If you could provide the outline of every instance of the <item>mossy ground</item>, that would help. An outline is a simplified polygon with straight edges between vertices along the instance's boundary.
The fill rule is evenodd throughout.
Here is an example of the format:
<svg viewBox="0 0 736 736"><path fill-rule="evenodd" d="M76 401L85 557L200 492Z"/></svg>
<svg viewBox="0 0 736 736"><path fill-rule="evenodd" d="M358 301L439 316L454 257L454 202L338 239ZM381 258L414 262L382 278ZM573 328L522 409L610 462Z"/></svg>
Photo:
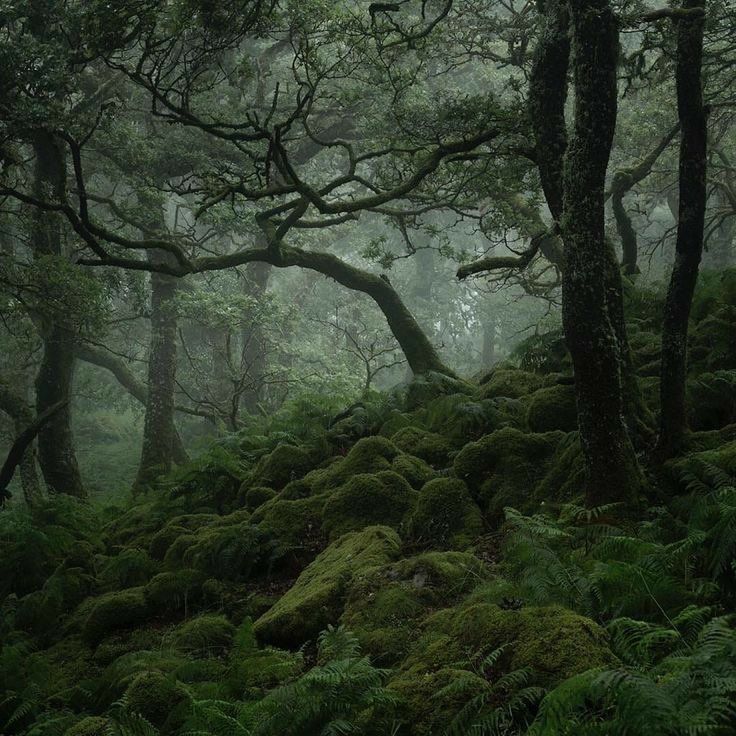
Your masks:
<svg viewBox="0 0 736 736"><path fill-rule="evenodd" d="M511 693L487 695L494 682L526 677L530 687L550 688L593 667L625 667L613 622L644 617L636 626L665 626L689 605L719 612L732 605L736 583L729 565L716 565L719 552L732 550L726 519L736 468L731 341L721 334L728 306L717 299L695 308L694 371L689 378L694 433L687 437L687 452L650 476L652 510L639 526L616 527L614 516L588 516L576 505L582 497L583 465L567 362L558 359L547 373L503 364L474 384L431 376L414 383L403 400L372 413L362 407L327 428L315 446L251 436L241 440L248 453L227 458L222 451L171 480L169 491L136 499L127 509L96 512L73 500L56 498L31 516L12 511L0 522L0 558L7 573L0 582L0 696L0 732L14 736L56 716L59 734L93 736L115 732L126 717L141 716L161 733L193 733L192 702L229 703L225 717L245 719L251 708L274 708L271 698L286 698L317 666L319 634L331 625L353 632L363 653L386 672L373 676L387 687L385 707L403 736L438 736L477 697L504 701ZM656 341L645 320L631 339L644 402L657 410ZM692 493L709 506L693 521L681 510ZM675 675L671 669L656 685L662 689ZM478 666L496 651L493 667ZM370 719L363 710L355 719L365 725ZM509 506L527 515L504 514Z"/></svg>

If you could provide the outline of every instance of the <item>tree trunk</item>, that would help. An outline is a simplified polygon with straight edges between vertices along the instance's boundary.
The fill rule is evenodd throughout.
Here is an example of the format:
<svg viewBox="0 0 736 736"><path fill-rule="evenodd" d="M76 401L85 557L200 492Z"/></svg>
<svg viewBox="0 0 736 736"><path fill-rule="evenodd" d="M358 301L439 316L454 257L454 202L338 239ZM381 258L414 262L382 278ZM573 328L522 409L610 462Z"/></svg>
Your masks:
<svg viewBox="0 0 736 736"><path fill-rule="evenodd" d="M69 399L74 371L75 335L56 314L42 319L41 335L43 343L43 353L36 381L36 393L37 413L40 415L61 402L66 402L41 429L38 435L39 464L50 492L86 497L82 483L74 450ZM63 152L52 135L44 131L38 131L32 139L35 156L34 193L38 198L62 202L65 197L66 171ZM33 214L33 237L34 257L63 255L60 219L54 214L37 210Z"/></svg>
<svg viewBox="0 0 736 736"><path fill-rule="evenodd" d="M141 458L135 484L136 488L144 488L151 485L158 477L169 472L173 465L176 433L174 422L174 391L175 387L177 322L174 302L177 289L177 278L154 271L151 275L151 331L148 367L148 387ZM151 252L150 260L159 261L167 257L164 253Z"/></svg>
<svg viewBox="0 0 736 736"><path fill-rule="evenodd" d="M619 341L623 311L616 312L616 297L620 298L620 279L617 287L613 273L618 273L617 264L604 234L604 189L606 172L615 129L617 109L617 83L616 79L618 36L615 18L607 0L570 0L574 55L575 117L574 132L566 151L564 175L564 205L561 225L565 247L565 266L562 277L563 322L567 344L574 365L579 427L587 474L586 498L590 505L635 499L640 481L638 466L624 417L621 345Z"/></svg>
<svg viewBox="0 0 736 736"><path fill-rule="evenodd" d="M260 317L258 313L242 331L242 354L243 368L247 373L249 380L249 387L243 392L242 403L245 409L251 414L256 413L263 393L264 376L266 368L266 341L261 324ZM261 300L268 286L271 270L270 264L264 263L252 263L246 268L246 279L244 288L246 295L257 301Z"/></svg>
<svg viewBox="0 0 736 736"><path fill-rule="evenodd" d="M661 403L660 432L655 454L660 460L670 457L681 449L686 427L686 406L685 402L686 382L688 321L702 253L706 198L707 138L707 114L704 106L701 74L702 66L704 17L700 15L677 20L677 50L676 81L678 108L681 131L679 162L679 187L678 226L675 259L665 303L662 337L662 352L660 378L660 399ZM704 8L706 0L683 0L684 9Z"/></svg>
<svg viewBox="0 0 736 736"><path fill-rule="evenodd" d="M0 410L7 414L11 419L17 436L34 422L33 412L23 397L11 388L6 381L0 381ZM36 454L34 445L30 444L26 449L20 463L20 480L25 502L29 507L34 505L42 498L41 489L36 469Z"/></svg>

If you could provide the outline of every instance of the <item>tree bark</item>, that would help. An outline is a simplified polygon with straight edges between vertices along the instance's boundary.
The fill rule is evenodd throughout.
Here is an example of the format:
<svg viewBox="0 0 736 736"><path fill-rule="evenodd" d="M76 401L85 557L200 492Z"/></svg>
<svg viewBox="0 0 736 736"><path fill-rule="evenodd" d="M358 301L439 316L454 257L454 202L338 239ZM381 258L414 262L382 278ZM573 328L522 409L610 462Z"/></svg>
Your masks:
<svg viewBox="0 0 736 736"><path fill-rule="evenodd" d="M53 406L61 404L62 408L54 414L38 433L38 445L39 463L49 492L67 494L79 497L86 497L74 450L69 398L73 379L75 335L57 315L42 320L41 336L43 343L43 353L36 380L36 396L37 412L40 416ZM35 196L61 202L65 201L66 175L64 154L53 135L45 131L37 131L32 140L35 157L34 184ZM36 210L33 217L34 257L63 255L60 218L55 214Z"/></svg>
<svg viewBox="0 0 736 736"><path fill-rule="evenodd" d="M703 247L703 235L706 203L707 135L707 112L703 102L702 69L704 17L702 13L689 15L677 21L677 47L676 80L678 111L681 130L679 162L679 189L678 224L675 259L665 302L662 336L662 352L660 376L660 395L661 409L659 435L655 455L659 460L670 457L681 449L686 427L686 384L688 323ZM706 0L683 0L682 9L686 11L704 10Z"/></svg>
<svg viewBox="0 0 736 736"><path fill-rule="evenodd" d="M0 381L0 409L12 419L17 438L29 425L33 424L34 415L32 410L23 397L11 388L6 381ZM21 486L25 502L29 506L35 505L41 498L41 488L36 470L36 453L32 441L25 449L20 464L20 472Z"/></svg>
<svg viewBox="0 0 736 736"><path fill-rule="evenodd" d="M266 368L266 349L265 338L259 318L257 317L242 329L242 351L243 367L249 378L249 387L243 392L242 403L245 409L251 414L256 413L263 393L264 375ZM271 269L270 263L253 263L246 268L246 280L244 288L246 295L258 301L262 298L268 286Z"/></svg>
<svg viewBox="0 0 736 736"><path fill-rule="evenodd" d="M623 308L619 314L615 306L621 295L618 267L604 235L604 185L617 116L617 65L618 35L615 18L607 0L570 0L574 57L575 116L574 131L566 151L564 173L564 199L561 225L565 249L565 266L562 277L563 327L574 367L579 427L587 474L586 494L589 505L635 499L640 481L638 465L624 416L622 347L619 334L623 324Z"/></svg>
<svg viewBox="0 0 736 736"><path fill-rule="evenodd" d="M171 471L174 460L175 435L174 414L174 396L176 369L176 354L177 322L174 302L177 289L177 278L154 270L151 274L151 331L148 367L148 385L142 449L135 487L141 489L150 486L157 478ZM170 257L162 252L152 251L148 258L155 263Z"/></svg>

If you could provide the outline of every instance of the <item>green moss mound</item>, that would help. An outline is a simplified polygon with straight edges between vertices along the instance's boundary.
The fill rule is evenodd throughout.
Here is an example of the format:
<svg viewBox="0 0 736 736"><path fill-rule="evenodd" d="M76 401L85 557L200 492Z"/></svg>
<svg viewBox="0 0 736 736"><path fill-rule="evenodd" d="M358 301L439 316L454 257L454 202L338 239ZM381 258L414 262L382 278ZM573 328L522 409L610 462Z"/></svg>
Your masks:
<svg viewBox="0 0 736 736"><path fill-rule="evenodd" d="M326 498L324 494L294 500L277 497L260 506L254 514L252 520L275 544L277 551L281 554L303 551L307 554L323 545L322 512Z"/></svg>
<svg viewBox="0 0 736 736"><path fill-rule="evenodd" d="M379 524L390 526L398 530L416 501L417 493L403 477L391 471L383 471L374 475L362 474L356 475L332 494L326 501L323 511L323 527L332 540L348 532Z"/></svg>
<svg viewBox="0 0 736 736"><path fill-rule="evenodd" d="M158 671L142 672L134 678L126 690L125 695L127 706L132 712L139 714L152 724L166 732L174 729L166 728L167 722L171 720L173 714L186 700L186 693L181 685L172 678Z"/></svg>
<svg viewBox="0 0 736 736"><path fill-rule="evenodd" d="M400 450L417 457L436 467L443 467L447 463L449 456L453 449L452 445L444 436L416 427L405 427L392 436L391 440Z"/></svg>
<svg viewBox="0 0 736 736"><path fill-rule="evenodd" d="M534 495L534 489L545 473L548 464L558 445L565 436L563 432L529 433L507 427L466 445L455 457L454 468L457 477L464 480L478 496L481 509L492 518L500 518L504 507L509 506L521 509L527 508Z"/></svg>
<svg viewBox="0 0 736 736"><path fill-rule="evenodd" d="M293 480L301 477L307 473L315 464L308 452L302 448L280 442L273 451L260 460L250 475L253 483L279 490Z"/></svg>
<svg viewBox="0 0 736 736"><path fill-rule="evenodd" d="M235 634L235 628L226 617L219 615L206 614L194 618L177 627L172 635L172 644L178 650L196 657L205 657L220 656L229 650L232 645Z"/></svg>
<svg viewBox="0 0 736 736"><path fill-rule="evenodd" d="M347 534L335 541L306 568L293 585L277 602L273 607L254 623L254 632L261 641L283 647L294 648L313 638L329 624L337 622L348 586L353 577L362 570L388 563L398 555L401 542L395 531L387 527L378 526Z"/></svg>
<svg viewBox="0 0 736 736"><path fill-rule="evenodd" d="M243 500L243 504L247 510L252 511L258 508L276 496L276 491L270 487L264 486L251 486L253 487L248 487L244 494Z"/></svg>
<svg viewBox="0 0 736 736"><path fill-rule="evenodd" d="M185 568L179 570L160 573L152 578L144 588L144 594L150 610L159 614L165 613L181 612L185 613L196 607L202 599L202 586L206 579L206 575L199 570Z"/></svg>
<svg viewBox="0 0 736 736"><path fill-rule="evenodd" d="M465 483L459 479L447 478L438 478L425 485L421 490L417 504L408 522L408 535L415 542L423 546L441 549L465 549L481 535L483 530L483 518L480 510L472 498Z"/></svg>
<svg viewBox="0 0 736 736"><path fill-rule="evenodd" d="M577 428L577 414L574 387L570 385L562 385L558 384L537 390L529 397L526 416L527 425L532 432L541 433L557 430L566 432L573 431Z"/></svg>
<svg viewBox="0 0 736 736"><path fill-rule="evenodd" d="M380 664L396 664L407 652L420 631L419 622L434 609L454 604L488 577L484 564L472 554L454 552L430 552L363 571L353 578L348 590L347 599L341 623L356 634L363 648Z"/></svg>
<svg viewBox="0 0 736 736"><path fill-rule="evenodd" d="M121 629L133 627L145 622L149 612L143 588L138 587L127 590L106 594L95 600L83 625L83 636L89 643L96 644L109 633Z"/></svg>
<svg viewBox="0 0 736 736"><path fill-rule="evenodd" d="M106 718L98 716L89 716L84 718L69 728L64 732L64 736L105 736L109 733L110 721Z"/></svg>
<svg viewBox="0 0 736 736"><path fill-rule="evenodd" d="M406 479L413 488L418 489L430 480L436 476L436 472L424 461L411 455L401 454L394 459L391 466L392 470Z"/></svg>
<svg viewBox="0 0 736 736"><path fill-rule="evenodd" d="M514 368L498 368L492 372L482 384L478 393L481 398L488 399L499 397L504 397L514 399L522 398L543 387L543 377L539 374Z"/></svg>

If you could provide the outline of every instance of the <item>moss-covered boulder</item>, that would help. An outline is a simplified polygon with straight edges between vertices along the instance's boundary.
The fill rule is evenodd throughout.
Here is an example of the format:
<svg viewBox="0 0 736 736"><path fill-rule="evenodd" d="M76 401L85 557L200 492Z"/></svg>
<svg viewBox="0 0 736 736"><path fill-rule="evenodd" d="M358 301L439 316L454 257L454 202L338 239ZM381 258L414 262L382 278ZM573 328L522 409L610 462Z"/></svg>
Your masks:
<svg viewBox="0 0 736 736"><path fill-rule="evenodd" d="M565 434L561 432L526 433L508 426L467 445L454 458L454 469L457 477L463 479L478 496L482 510L492 518L499 517L506 506L525 509L533 499L535 486L544 475L549 461Z"/></svg>
<svg viewBox="0 0 736 736"><path fill-rule="evenodd" d="M178 650L196 657L205 657L220 656L227 652L232 645L235 634L235 627L222 615L205 614L191 619L177 627L172 634L172 644Z"/></svg>
<svg viewBox="0 0 736 736"><path fill-rule="evenodd" d="M435 433L416 427L405 427L392 436L391 440L399 449L411 455L419 458L436 467L444 467L453 449L452 445L443 435Z"/></svg>
<svg viewBox="0 0 736 736"><path fill-rule="evenodd" d="M111 591L143 585L157 572L158 565L150 556L146 550L138 548L126 548L116 555L107 559L103 565L98 576L99 589L106 591Z"/></svg>
<svg viewBox="0 0 736 736"><path fill-rule="evenodd" d="M153 612L160 614L191 611L196 608L202 598L202 586L206 579L206 574L199 570L185 568L177 570L160 573L152 578L144 587L144 593L148 607Z"/></svg>
<svg viewBox="0 0 736 736"><path fill-rule="evenodd" d="M541 433L557 430L568 432L577 429L577 413L574 386L558 384L537 390L529 397L528 402L526 416L527 425L532 432Z"/></svg>
<svg viewBox="0 0 736 736"><path fill-rule="evenodd" d="M64 732L64 736L107 736L111 725L109 719L99 716L87 716L70 727Z"/></svg>
<svg viewBox="0 0 736 736"><path fill-rule="evenodd" d="M267 455L260 460L249 476L253 483L279 490L292 480L300 478L313 468L315 464L307 451L300 447L283 443L280 443Z"/></svg>
<svg viewBox="0 0 736 736"><path fill-rule="evenodd" d="M433 709L425 705L434 693L427 688L448 685L472 675L474 658L504 647L504 652L494 668L494 676L499 677L506 673L526 669L530 671L532 681L543 686L552 686L574 675L594 667L611 665L616 661L608 646L606 632L591 620L558 606L523 608L519 610L506 610L494 604L477 603L441 611L425 621L423 632L389 684L390 688L403 696L402 715L411 736L430 736L443 730L461 707L473 697L473 692L457 689L457 697Z"/></svg>
<svg viewBox="0 0 736 736"><path fill-rule="evenodd" d="M408 521L408 536L415 542L423 546L441 549L464 549L471 545L483 532L483 519L480 509L472 498L465 483L459 479L449 478L439 478L429 482L422 488L415 508Z"/></svg>
<svg viewBox="0 0 736 736"><path fill-rule="evenodd" d="M357 635L365 651L382 664L395 664L403 658L420 631L419 622L432 611L455 603L489 577L484 564L472 554L456 552L429 552L414 557L363 571L356 575L349 586L345 608L340 622Z"/></svg>
<svg viewBox="0 0 736 736"><path fill-rule="evenodd" d="M244 492L242 498L242 504L247 510L252 511L258 508L276 496L276 491L270 487L264 486L249 486Z"/></svg>
<svg viewBox="0 0 736 736"><path fill-rule="evenodd" d="M424 461L411 455L403 454L399 454L393 461L391 465L392 470L406 479L413 488L418 489L430 480L436 476L436 472Z"/></svg>
<svg viewBox="0 0 736 736"><path fill-rule="evenodd" d="M464 381L439 373L430 371L415 377L408 386L406 392L406 406L409 411L425 406L431 401L441 396L460 394L471 395L474 387Z"/></svg>
<svg viewBox="0 0 736 736"><path fill-rule="evenodd" d="M336 460L326 467L312 471L305 477L305 481L309 483L315 493L337 488L354 476L360 474L374 474L383 470L390 470L392 461L399 455L399 449L389 440L378 435L361 439L353 446L345 457Z"/></svg>
<svg viewBox="0 0 736 736"><path fill-rule="evenodd" d="M696 431L703 431L719 429L736 421L736 370L723 370L710 373L701 373L687 382L688 406L688 416L690 428Z"/></svg>
<svg viewBox="0 0 736 736"><path fill-rule="evenodd" d="M254 632L261 641L279 646L296 648L305 642L312 639L330 623L336 623L339 618L348 586L356 574L363 570L388 563L398 555L401 542L395 531L387 527L370 527L361 531L348 534L335 541L305 569L291 588L279 599L275 605L254 623Z"/></svg>
<svg viewBox="0 0 736 736"><path fill-rule="evenodd" d="M141 673L135 677L127 688L125 694L127 706L132 712L140 714L153 725L165 732L170 732L174 730L172 721L177 722L184 713L176 713L182 710L181 706L187 701L186 690L172 677L157 671L149 671Z"/></svg>
<svg viewBox="0 0 736 736"><path fill-rule="evenodd" d="M148 548L149 554L154 560L163 561L170 547L179 537L191 534L202 527L209 525L218 518L215 514L187 514L176 516L171 519L160 528L151 538Z"/></svg>
<svg viewBox="0 0 736 736"><path fill-rule="evenodd" d="M308 555L313 551L323 547L324 535L322 528L322 511L327 496L323 494L297 499L286 499L279 496L267 502L258 508L251 519L273 542L280 554L304 552Z"/></svg>
<svg viewBox="0 0 736 736"><path fill-rule="evenodd" d="M95 599L83 625L83 637L92 644L96 644L112 631L129 628L139 625L145 621L149 613L143 587L139 587L106 594Z"/></svg>
<svg viewBox="0 0 736 736"><path fill-rule="evenodd" d="M269 556L270 548L267 538L263 531L248 521L236 523L209 526L201 529L191 539L187 539L187 544L181 555L181 563L183 567L199 570L209 576L213 576L227 580L240 581L246 579L263 568ZM172 545L165 559L170 562L170 554L175 545Z"/></svg>
<svg viewBox="0 0 736 736"><path fill-rule="evenodd" d="M382 524L398 530L416 501L417 493L403 477L392 471L383 471L373 475L365 474L356 475L331 494L324 505L323 514L323 527L332 540L348 532L359 530L368 526Z"/></svg>
<svg viewBox="0 0 736 736"><path fill-rule="evenodd" d="M481 398L487 399L499 397L518 399L531 394L543 386L543 376L533 372L510 368L498 368L489 375L479 389L478 393Z"/></svg>

